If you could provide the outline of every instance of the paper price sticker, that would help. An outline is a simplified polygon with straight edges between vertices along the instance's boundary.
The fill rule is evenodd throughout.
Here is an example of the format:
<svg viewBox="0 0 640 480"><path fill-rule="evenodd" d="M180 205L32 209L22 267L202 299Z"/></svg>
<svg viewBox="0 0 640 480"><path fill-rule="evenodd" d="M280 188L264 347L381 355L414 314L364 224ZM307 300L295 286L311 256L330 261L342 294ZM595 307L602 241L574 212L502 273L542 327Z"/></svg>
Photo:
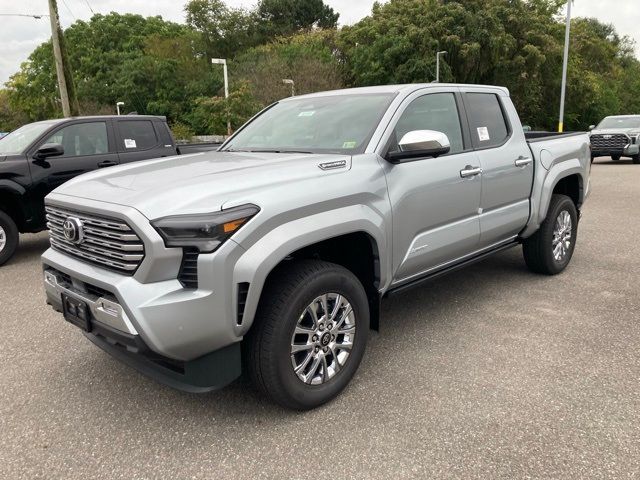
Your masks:
<svg viewBox="0 0 640 480"><path fill-rule="evenodd" d="M486 141L490 140L490 136L487 127L478 127L477 130L479 141Z"/></svg>

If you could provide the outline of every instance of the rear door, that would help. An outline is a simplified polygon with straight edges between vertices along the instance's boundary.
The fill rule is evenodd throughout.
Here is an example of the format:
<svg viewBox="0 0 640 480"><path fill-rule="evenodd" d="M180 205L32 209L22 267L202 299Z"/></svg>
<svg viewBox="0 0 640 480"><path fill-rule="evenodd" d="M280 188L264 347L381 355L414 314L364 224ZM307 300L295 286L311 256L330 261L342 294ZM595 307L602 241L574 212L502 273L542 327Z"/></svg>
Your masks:
<svg viewBox="0 0 640 480"><path fill-rule="evenodd" d="M121 164L155 158L164 157L174 154L173 145L164 143L166 140L162 134L156 127L152 118L138 118L126 119L126 117L122 119L115 119L114 124L117 135L117 146L120 162Z"/></svg>
<svg viewBox="0 0 640 480"><path fill-rule="evenodd" d="M465 92L464 98L470 129L471 137L483 170L482 179L482 192L480 204L480 247L485 248L514 237L524 228L529 218L530 208L529 201L533 182L534 164L531 152L527 144L515 110L509 98L498 93L484 90ZM508 118L514 118L513 126Z"/></svg>
<svg viewBox="0 0 640 480"><path fill-rule="evenodd" d="M410 96L400 108L392 123L392 130L383 155L398 148L398 142L405 133L416 130L435 130L446 134L452 146L448 154L437 157L420 158L401 164L383 163L387 179L389 194L393 210L393 232L394 284L409 281L469 254L477 248L480 233L478 213L481 191L481 175L476 175L463 178L461 172L479 166L479 160L472 148L468 137L461 102L456 90L442 87L419 91Z"/></svg>

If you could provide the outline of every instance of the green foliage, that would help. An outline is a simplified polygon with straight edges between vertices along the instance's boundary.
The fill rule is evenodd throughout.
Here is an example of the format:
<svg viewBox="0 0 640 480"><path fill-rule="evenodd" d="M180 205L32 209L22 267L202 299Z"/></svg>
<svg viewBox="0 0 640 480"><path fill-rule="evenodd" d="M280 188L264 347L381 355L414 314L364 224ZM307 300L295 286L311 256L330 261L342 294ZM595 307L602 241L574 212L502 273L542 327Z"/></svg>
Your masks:
<svg viewBox="0 0 640 480"><path fill-rule="evenodd" d="M243 82L238 82L230 92L229 98L219 97L202 97L197 99L195 109L189 114L188 119L190 124L203 126L204 131L211 134L223 135L227 135L227 118L231 121L232 130L239 128L245 121L256 113L262 107L254 98L251 92L250 86Z"/></svg>
<svg viewBox="0 0 640 480"><path fill-rule="evenodd" d="M564 25L557 18L564 1L552 0L477 0L455 1L425 0L391 0L384 5L375 4L371 15L353 26L344 28L341 34L341 48L345 56L350 82L355 85L422 82L432 81L435 77L435 57L438 50L446 50L441 73L441 81L503 85L508 87L523 121L539 128L554 129L557 121L564 37ZM604 25L593 19L575 19L573 25L565 123L567 128L582 129L608 114L618 113L622 107L640 111L639 99L625 96L631 104L623 107L621 85L633 84L639 63L632 55L628 41L619 39L611 26Z"/></svg>
<svg viewBox="0 0 640 480"><path fill-rule="evenodd" d="M302 30L309 29L314 27L326 29L336 28L339 14L321 0L261 0L258 4L256 11L260 28L266 37L287 36Z"/></svg>
<svg viewBox="0 0 640 480"><path fill-rule="evenodd" d="M337 89L343 87L341 66L335 55L337 36L336 30L317 30L298 34L287 38L281 37L274 42L251 49L238 57L232 65L232 76L243 79L250 85L254 97L261 105L265 106L291 94L291 86L283 83L283 79L292 79L295 83L296 95L326 90Z"/></svg>
<svg viewBox="0 0 640 480"><path fill-rule="evenodd" d="M371 15L352 26L337 29L338 15L321 0L259 0L252 10L229 8L223 0L190 0L185 7L187 25L133 15L96 15L88 22L78 21L65 31L65 39L81 114L114 113L116 101L126 102L125 111L164 115L183 132L200 134L225 133L228 113L235 129L260 108L291 93L290 86L282 84L282 78L294 79L297 94L350 86L431 81L435 78L435 55L440 49L449 52L442 57L441 81L503 85L508 87L523 121L535 128L554 129L557 122L564 36L563 0L392 0L374 5ZM631 40L618 36L612 26L590 19L573 19L565 123L567 129L584 129L609 114L640 113L640 61L634 57ZM0 93L0 131L25 122L61 116L51 44L47 42L37 47ZM228 101L223 98L222 68L209 63L214 56L229 59L231 96Z"/></svg>
<svg viewBox="0 0 640 480"><path fill-rule="evenodd" d="M195 135L195 132L188 126L183 123L177 122L170 125L174 138L178 143L189 143Z"/></svg>

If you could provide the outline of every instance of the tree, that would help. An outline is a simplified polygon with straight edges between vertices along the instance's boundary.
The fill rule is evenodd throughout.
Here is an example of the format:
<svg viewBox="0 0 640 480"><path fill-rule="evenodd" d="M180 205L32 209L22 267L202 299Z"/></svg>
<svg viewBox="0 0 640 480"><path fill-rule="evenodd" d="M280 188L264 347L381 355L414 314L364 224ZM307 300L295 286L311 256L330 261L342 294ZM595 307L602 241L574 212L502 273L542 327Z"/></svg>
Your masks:
<svg viewBox="0 0 640 480"><path fill-rule="evenodd" d="M257 31L257 19L254 13L243 9L230 8L221 0L190 0L185 7L187 24L202 35L206 55L209 59L217 57L231 58L240 52L257 45L262 41Z"/></svg>
<svg viewBox="0 0 640 480"><path fill-rule="evenodd" d="M339 14L321 0L261 0L256 8L261 28L267 38L274 38L278 36L287 36L302 30L314 28L333 29L337 27Z"/></svg>
<svg viewBox="0 0 640 480"><path fill-rule="evenodd" d="M282 79L294 79L297 94L302 94L344 87L341 66L335 54L337 34L335 30L319 30L310 32L297 34L289 38L281 38L268 44L251 49L236 59L232 65L233 76L244 79L251 88L253 95L262 107L291 94L290 85L284 85Z"/></svg>

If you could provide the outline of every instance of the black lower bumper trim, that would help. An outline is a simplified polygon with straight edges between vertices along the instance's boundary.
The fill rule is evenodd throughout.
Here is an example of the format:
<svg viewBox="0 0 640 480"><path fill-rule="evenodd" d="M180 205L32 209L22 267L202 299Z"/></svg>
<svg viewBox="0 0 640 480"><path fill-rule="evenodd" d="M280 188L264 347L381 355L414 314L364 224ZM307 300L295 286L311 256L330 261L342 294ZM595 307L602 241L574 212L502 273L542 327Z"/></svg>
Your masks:
<svg viewBox="0 0 640 480"><path fill-rule="evenodd" d="M219 389L227 385L240 376L241 368L240 343L236 343L188 362L180 362L152 354L148 350L143 353L135 353L117 343L110 342L103 336L90 333L83 333L89 340L112 356L158 382L179 390L191 393L204 393Z"/></svg>

